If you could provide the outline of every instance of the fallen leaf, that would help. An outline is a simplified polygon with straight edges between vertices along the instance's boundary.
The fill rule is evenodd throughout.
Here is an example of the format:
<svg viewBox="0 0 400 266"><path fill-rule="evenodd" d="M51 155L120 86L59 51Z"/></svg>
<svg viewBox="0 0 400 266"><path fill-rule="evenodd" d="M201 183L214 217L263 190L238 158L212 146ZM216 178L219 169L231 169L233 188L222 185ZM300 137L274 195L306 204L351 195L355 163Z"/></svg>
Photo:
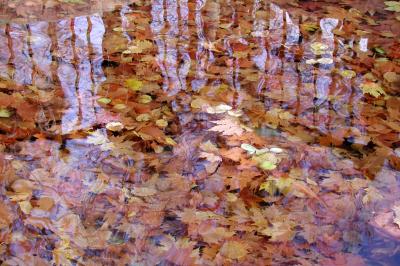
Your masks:
<svg viewBox="0 0 400 266"><path fill-rule="evenodd" d="M224 243L220 250L220 254L225 257L235 260L236 259L240 259L246 256L248 252L246 246L240 242L236 241L229 241Z"/></svg>

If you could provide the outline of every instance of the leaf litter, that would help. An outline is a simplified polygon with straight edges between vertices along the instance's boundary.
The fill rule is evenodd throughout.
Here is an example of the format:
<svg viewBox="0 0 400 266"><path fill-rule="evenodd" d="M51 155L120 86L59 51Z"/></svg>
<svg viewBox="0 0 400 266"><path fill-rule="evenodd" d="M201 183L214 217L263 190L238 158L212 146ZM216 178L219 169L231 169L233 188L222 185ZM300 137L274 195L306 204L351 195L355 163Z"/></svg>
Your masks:
<svg viewBox="0 0 400 266"><path fill-rule="evenodd" d="M400 84L399 1L274 1L255 5L250 1L229 3L207 1L201 4L179 2L179 8L168 2L161 4L156 1L36 1L9 1L0 7L6 24L0 26L0 42L5 45L0 60L0 165L1 177L0 227L2 238L0 259L4 265L290 265L397 265L400 235L399 178Z"/></svg>

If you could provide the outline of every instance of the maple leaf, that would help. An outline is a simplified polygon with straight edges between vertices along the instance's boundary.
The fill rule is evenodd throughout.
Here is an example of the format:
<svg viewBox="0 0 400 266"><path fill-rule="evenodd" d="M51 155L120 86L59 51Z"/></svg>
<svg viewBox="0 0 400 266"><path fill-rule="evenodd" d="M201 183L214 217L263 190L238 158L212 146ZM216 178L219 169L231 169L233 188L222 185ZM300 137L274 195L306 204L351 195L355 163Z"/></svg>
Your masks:
<svg viewBox="0 0 400 266"><path fill-rule="evenodd" d="M199 156L200 158L204 158L211 162L218 162L222 161L222 158L219 156L212 153L205 152L201 152Z"/></svg>
<svg viewBox="0 0 400 266"><path fill-rule="evenodd" d="M361 84L360 88L361 88L364 94L369 94L376 98L377 98L386 94L384 90L379 84L372 82L368 82Z"/></svg>
<svg viewBox="0 0 400 266"><path fill-rule="evenodd" d="M103 151L110 150L114 147L113 143L110 142L108 138L106 132L105 134L104 130L99 129L89 134L87 141L90 144L98 145Z"/></svg>
<svg viewBox="0 0 400 266"><path fill-rule="evenodd" d="M270 241L288 241L292 240L295 234L295 233L292 229L292 224L289 222L277 222L272 224L272 227L269 227L261 231L262 234L266 235L271 237Z"/></svg>
<svg viewBox="0 0 400 266"><path fill-rule="evenodd" d="M244 131L240 124L239 124L238 120L230 117L224 117L226 118L219 120L215 121L211 121L216 124L218 124L217 125L209 129L209 131L214 131L222 133L222 135L241 135Z"/></svg>
<svg viewBox="0 0 400 266"><path fill-rule="evenodd" d="M238 241L229 241L224 243L220 250L221 255L230 259L238 259L242 258L247 255L248 251L247 252L247 248L245 245Z"/></svg>

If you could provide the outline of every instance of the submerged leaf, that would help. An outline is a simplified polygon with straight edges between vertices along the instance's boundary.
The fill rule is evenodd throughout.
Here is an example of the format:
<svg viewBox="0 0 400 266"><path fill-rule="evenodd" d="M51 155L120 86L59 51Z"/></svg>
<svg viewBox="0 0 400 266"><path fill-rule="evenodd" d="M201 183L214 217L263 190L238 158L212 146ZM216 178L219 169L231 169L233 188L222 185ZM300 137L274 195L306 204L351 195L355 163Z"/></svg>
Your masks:
<svg viewBox="0 0 400 266"><path fill-rule="evenodd" d="M224 243L220 250L221 255L230 259L238 259L242 258L247 255L248 252L246 246L241 243L242 242L234 241L229 241Z"/></svg>
<svg viewBox="0 0 400 266"><path fill-rule="evenodd" d="M243 129L238 122L238 121L232 118L228 117L224 118L224 119L216 121L211 121L216 124L218 124L217 125L209 129L210 131L214 131L222 133L222 135L240 135L242 134L244 130Z"/></svg>

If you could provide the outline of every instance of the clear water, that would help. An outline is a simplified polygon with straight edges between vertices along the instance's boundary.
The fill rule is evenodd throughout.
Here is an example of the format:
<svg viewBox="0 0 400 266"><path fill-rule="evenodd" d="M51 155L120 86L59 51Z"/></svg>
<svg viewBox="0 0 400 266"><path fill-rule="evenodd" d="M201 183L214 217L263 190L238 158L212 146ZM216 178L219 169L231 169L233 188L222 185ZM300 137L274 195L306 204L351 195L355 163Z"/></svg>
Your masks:
<svg viewBox="0 0 400 266"><path fill-rule="evenodd" d="M399 173L400 89L400 3L395 1L229 1L161 1L48 1L1 1L0 2L0 196L0 261L5 265L399 265L400 213Z"/></svg>

